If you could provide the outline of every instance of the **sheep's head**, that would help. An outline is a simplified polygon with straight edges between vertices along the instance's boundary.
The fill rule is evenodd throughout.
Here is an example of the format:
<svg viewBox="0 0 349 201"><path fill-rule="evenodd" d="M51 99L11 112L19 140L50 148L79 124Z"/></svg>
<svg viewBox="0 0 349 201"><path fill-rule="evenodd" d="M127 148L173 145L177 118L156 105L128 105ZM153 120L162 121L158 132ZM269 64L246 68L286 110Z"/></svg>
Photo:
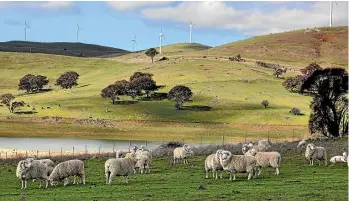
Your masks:
<svg viewBox="0 0 349 201"><path fill-rule="evenodd" d="M185 144L184 146L183 146L186 151L191 152L192 148L191 150L191 146L190 148L189 146Z"/></svg>
<svg viewBox="0 0 349 201"><path fill-rule="evenodd" d="M34 161L36 159L34 158L27 158L26 161L28 161L30 163Z"/></svg>
<svg viewBox="0 0 349 201"><path fill-rule="evenodd" d="M253 156L255 156L257 152L257 150L253 148L250 150L250 154Z"/></svg>
<svg viewBox="0 0 349 201"><path fill-rule="evenodd" d="M48 180L51 186L57 186L58 185L58 181L55 181L51 178L48 179Z"/></svg>
<svg viewBox="0 0 349 201"><path fill-rule="evenodd" d="M251 143L249 143L248 146L249 148L253 148L254 145Z"/></svg>
<svg viewBox="0 0 349 201"><path fill-rule="evenodd" d="M250 149L249 145L245 144L243 144L242 147L242 153L244 154Z"/></svg>
<svg viewBox="0 0 349 201"><path fill-rule="evenodd" d="M138 149L138 147L137 146L133 146L132 150L135 151L139 150Z"/></svg>
<svg viewBox="0 0 349 201"><path fill-rule="evenodd" d="M347 157L347 152L343 152L343 156L346 157Z"/></svg>
<svg viewBox="0 0 349 201"><path fill-rule="evenodd" d="M228 160L232 157L232 153L229 151L222 151L221 153L220 160L223 161Z"/></svg>

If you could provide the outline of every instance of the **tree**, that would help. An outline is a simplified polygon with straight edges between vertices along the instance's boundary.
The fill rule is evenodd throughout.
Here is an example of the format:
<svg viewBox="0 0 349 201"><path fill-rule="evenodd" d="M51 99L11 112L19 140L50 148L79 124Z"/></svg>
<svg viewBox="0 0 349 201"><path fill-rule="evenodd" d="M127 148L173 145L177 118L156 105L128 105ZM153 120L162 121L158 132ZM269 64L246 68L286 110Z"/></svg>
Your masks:
<svg viewBox="0 0 349 201"><path fill-rule="evenodd" d="M287 69L286 68L284 69L278 68L274 70L274 74L277 78L284 73L286 73Z"/></svg>
<svg viewBox="0 0 349 201"><path fill-rule="evenodd" d="M11 94L4 94L0 96L1 103L7 106L7 107L12 114L11 106L11 102L15 97Z"/></svg>
<svg viewBox="0 0 349 201"><path fill-rule="evenodd" d="M79 74L75 72L71 71L70 72L66 72L61 75L56 81L56 84L54 85L58 85L65 89L69 89L73 87L78 85L77 80L79 78Z"/></svg>
<svg viewBox="0 0 349 201"><path fill-rule="evenodd" d="M115 104L115 100L118 100L120 95L126 95L126 88L129 82L125 80L120 80L122 81L118 81L113 84L110 85L103 89L102 88L101 95L104 98L111 98L113 104Z"/></svg>
<svg viewBox="0 0 349 201"><path fill-rule="evenodd" d="M290 111L291 114L296 115L300 115L301 113L300 109L296 108L292 108Z"/></svg>
<svg viewBox="0 0 349 201"><path fill-rule="evenodd" d="M148 56L151 57L152 62L153 64L153 60L156 55L160 53L158 52L157 51L155 48L151 48L149 49L144 53Z"/></svg>
<svg viewBox="0 0 349 201"><path fill-rule="evenodd" d="M149 73L138 72L134 72L134 73L130 78L130 82L131 82L139 78L144 76L147 77L152 78L153 74Z"/></svg>
<svg viewBox="0 0 349 201"><path fill-rule="evenodd" d="M193 94L190 89L190 88L187 87L182 85L179 85L174 87L169 91L168 95L168 99L173 101L176 102L176 106L175 104L176 109L181 109L183 104L183 103L187 102L191 98Z"/></svg>
<svg viewBox="0 0 349 201"><path fill-rule="evenodd" d="M264 100L261 102L261 106L262 104L265 108L269 106L269 101L268 100Z"/></svg>
<svg viewBox="0 0 349 201"><path fill-rule="evenodd" d="M313 100L310 107L312 109L308 125L311 133L315 133L319 132L328 137L336 137L344 135L348 133L348 100L347 96L348 90L348 73L343 68L330 68L326 69L315 70L303 83L301 87L300 93L313 96Z"/></svg>
<svg viewBox="0 0 349 201"><path fill-rule="evenodd" d="M149 97L149 95L152 91L156 91L159 87L157 86L155 81L150 77L146 76L142 76L132 81L133 86L134 84L135 89L142 90L144 90L146 94L147 97Z"/></svg>
<svg viewBox="0 0 349 201"><path fill-rule="evenodd" d="M300 89L303 82L305 78L305 77L301 75L298 75L294 77L290 77L286 78L282 85L288 90L290 91L299 92Z"/></svg>
<svg viewBox="0 0 349 201"><path fill-rule="evenodd" d="M141 90L137 85L135 82L131 81L131 83L130 81L126 87L126 91L127 95L131 97L133 99L134 99L138 96L141 96L142 95L142 91Z"/></svg>
<svg viewBox="0 0 349 201"><path fill-rule="evenodd" d="M310 64L304 68L300 70L303 75L308 76L312 74L315 70L320 70L322 69L319 64L315 63L312 63Z"/></svg>
<svg viewBox="0 0 349 201"><path fill-rule="evenodd" d="M25 106L25 102L24 101L16 102L17 101L11 103L11 112L12 112L17 108L24 107Z"/></svg>
<svg viewBox="0 0 349 201"><path fill-rule="evenodd" d="M40 91L43 87L43 86L48 84L50 82L48 81L46 76L37 75L37 76L30 74L28 74L26 75L20 79L20 81L18 85L19 86L19 90L26 90L27 92L27 93L35 91Z"/></svg>

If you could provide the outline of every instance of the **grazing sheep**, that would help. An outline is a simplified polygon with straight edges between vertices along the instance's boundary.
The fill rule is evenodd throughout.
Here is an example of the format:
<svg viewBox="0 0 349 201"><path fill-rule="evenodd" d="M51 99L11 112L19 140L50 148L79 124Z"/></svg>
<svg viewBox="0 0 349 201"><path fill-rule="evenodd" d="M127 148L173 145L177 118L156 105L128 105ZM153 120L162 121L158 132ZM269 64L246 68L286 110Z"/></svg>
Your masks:
<svg viewBox="0 0 349 201"><path fill-rule="evenodd" d="M132 151L128 151L118 150L116 152L116 158L122 158L126 157L127 154L131 153L135 153L138 149L138 147L136 146L132 146L134 147L130 150Z"/></svg>
<svg viewBox="0 0 349 201"><path fill-rule="evenodd" d="M191 147L190 147L186 144L184 144L183 147L178 147L174 149L173 154L173 162L174 164L180 162L177 160L182 159L183 159L184 163L184 164L188 164L188 160L187 159L191 156L193 155L193 151L192 151Z"/></svg>
<svg viewBox="0 0 349 201"><path fill-rule="evenodd" d="M348 157L346 151L345 153L344 151L342 156L333 156L330 160L330 162L334 164L337 163L343 163L341 162L346 163L348 162Z"/></svg>
<svg viewBox="0 0 349 201"><path fill-rule="evenodd" d="M138 154L140 155L136 155L137 162L136 162L135 166L134 173L136 173L136 168L139 168L139 171L142 175L145 172L150 172L150 161L149 157L145 154Z"/></svg>
<svg viewBox="0 0 349 201"><path fill-rule="evenodd" d="M40 189L42 186L44 180L45 182L45 188L49 187L48 186L48 174L47 165L43 163L41 163L37 161L30 162L26 160L21 160L18 164L17 166L16 175L21 181L22 182L21 189L26 189L27 187L27 180L34 179L39 179L40 181Z"/></svg>
<svg viewBox="0 0 349 201"><path fill-rule="evenodd" d="M248 173L248 179L249 181L254 174L255 176L255 172L256 160L253 156L237 155L233 155L230 151L222 151L220 155L220 162L224 170L228 171L230 174L230 180L232 180L232 173L233 175L233 180L235 180L235 174L238 173Z"/></svg>
<svg viewBox="0 0 349 201"><path fill-rule="evenodd" d="M34 162L32 161L37 161L47 165L48 175L46 176L49 176L52 172L54 168L54 162L50 159L41 159L39 160L35 158L27 158L26 160L30 163ZM35 182L35 179L33 179L33 182Z"/></svg>
<svg viewBox="0 0 349 201"><path fill-rule="evenodd" d="M113 177L118 176L123 176L124 178L124 182L127 183L128 183L128 175L134 173L135 165L137 161L136 156L136 154L131 154L131 156L129 157L114 159L108 159L105 163L105 170L106 184L111 184Z"/></svg>
<svg viewBox="0 0 349 201"><path fill-rule="evenodd" d="M247 144L243 144L242 147L242 153L245 155L249 155L251 154L246 154L247 152L253 148L257 150L257 152L264 152L271 151L271 147L268 142L266 140L266 143L261 141L259 141L257 145L253 145L252 143ZM268 144L266 144L267 142Z"/></svg>
<svg viewBox="0 0 349 201"><path fill-rule="evenodd" d="M307 145L305 153L305 158L310 161L310 164L308 165L313 165L315 159L319 160L319 164L320 166L320 161L323 160L325 161L325 166L327 166L327 153L325 148L323 147L318 147L320 146L315 147L315 145L311 143Z"/></svg>
<svg viewBox="0 0 349 201"><path fill-rule="evenodd" d="M297 150L300 146L302 148L306 145L306 141L304 140L302 140L298 143L297 148Z"/></svg>
<svg viewBox="0 0 349 201"><path fill-rule="evenodd" d="M212 170L213 174L213 178L219 179L218 178L218 171L220 171L220 177L222 180L222 172L223 168L220 163L220 155L222 151L225 151L221 149L218 149L215 154L212 154L207 157L205 161L206 178L208 178L208 171L211 170Z"/></svg>
<svg viewBox="0 0 349 201"><path fill-rule="evenodd" d="M251 155L255 157L256 161L256 166L258 169L258 177L261 173L261 168L264 167L272 167L276 169L276 175L279 175L279 169L281 165L281 157L280 153L276 152L257 152L254 148L250 150Z"/></svg>
<svg viewBox="0 0 349 201"><path fill-rule="evenodd" d="M78 184L82 181L83 184L85 184L85 180L84 163L83 161L76 159L72 160L68 160L58 164L53 170L49 177L52 186L54 183L54 181L60 181L64 180L64 186L65 186L69 183L69 179L67 179L71 176L74 176L74 183L72 184ZM78 181L76 183L76 177L79 177Z"/></svg>

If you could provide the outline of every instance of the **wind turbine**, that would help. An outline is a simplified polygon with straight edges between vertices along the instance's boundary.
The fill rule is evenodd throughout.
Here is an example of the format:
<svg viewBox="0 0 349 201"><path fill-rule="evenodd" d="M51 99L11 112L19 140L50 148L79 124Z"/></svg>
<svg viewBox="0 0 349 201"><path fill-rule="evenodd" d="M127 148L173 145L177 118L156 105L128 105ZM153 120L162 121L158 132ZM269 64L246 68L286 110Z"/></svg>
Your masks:
<svg viewBox="0 0 349 201"><path fill-rule="evenodd" d="M190 26L190 43L192 43L192 31L193 25L196 25L194 24L190 21L189 28Z"/></svg>
<svg viewBox="0 0 349 201"><path fill-rule="evenodd" d="M162 37L166 37L165 36L162 32L162 28L161 26L161 31L159 35L160 43L159 52L161 55L162 51Z"/></svg>
<svg viewBox="0 0 349 201"><path fill-rule="evenodd" d="M134 35L134 39L132 40L131 40L133 44L133 53L135 50L135 43L137 45L136 39L136 35Z"/></svg>
<svg viewBox="0 0 349 201"><path fill-rule="evenodd" d="M333 1L331 1L330 2L330 27L332 27L332 20L333 6ZM334 2L336 3L336 6L338 6L337 2L335 0Z"/></svg>
<svg viewBox="0 0 349 201"><path fill-rule="evenodd" d="M30 28L27 24L25 20L25 26L24 30L25 34L25 43L27 40L26 34L27 28L30 29Z"/></svg>
<svg viewBox="0 0 349 201"><path fill-rule="evenodd" d="M81 29L77 23L77 43L79 43L79 32L82 28Z"/></svg>

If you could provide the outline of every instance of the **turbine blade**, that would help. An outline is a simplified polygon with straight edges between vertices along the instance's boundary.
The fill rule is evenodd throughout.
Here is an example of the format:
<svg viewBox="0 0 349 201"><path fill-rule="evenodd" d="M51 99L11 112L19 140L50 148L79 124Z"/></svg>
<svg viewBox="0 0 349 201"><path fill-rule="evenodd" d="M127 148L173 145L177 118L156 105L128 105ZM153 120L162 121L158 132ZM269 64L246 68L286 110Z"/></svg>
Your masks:
<svg viewBox="0 0 349 201"><path fill-rule="evenodd" d="M134 41L136 45L138 44L136 43L138 42Z"/></svg>
<svg viewBox="0 0 349 201"><path fill-rule="evenodd" d="M334 1L337 7L338 7L338 5L336 1Z"/></svg>

